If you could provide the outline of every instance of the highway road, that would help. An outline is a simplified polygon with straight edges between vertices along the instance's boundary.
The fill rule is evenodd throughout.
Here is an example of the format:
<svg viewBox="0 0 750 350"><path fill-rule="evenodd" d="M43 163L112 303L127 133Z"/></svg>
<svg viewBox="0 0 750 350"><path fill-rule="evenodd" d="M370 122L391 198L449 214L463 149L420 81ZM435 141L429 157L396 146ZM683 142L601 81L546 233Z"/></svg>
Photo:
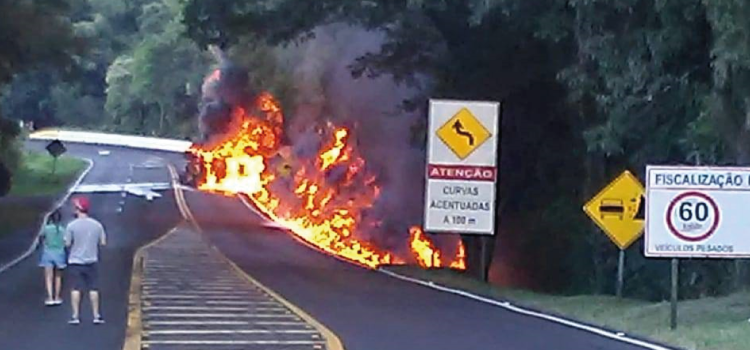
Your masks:
<svg viewBox="0 0 750 350"><path fill-rule="evenodd" d="M108 246L103 249L100 276L102 299L102 311L107 323L101 327L92 325L89 306L86 299L83 304L81 326L71 326L66 323L70 315L69 294L64 295L65 304L58 307L45 307L42 270L37 267L39 250L12 268L0 274L0 349L16 350L63 349L78 350L121 349L123 341L127 314L127 301L133 253L137 248L163 234L182 220L174 203L174 197L167 190L162 197L151 202L129 195L124 198L124 206L119 205L123 198L120 193L92 194L92 216L103 222L109 237ZM178 159L171 154L136 151L122 148L69 145L69 154L93 159L94 166L84 179L82 184L104 184L153 181L168 182L169 174L166 167L152 168L134 168L131 173L131 165L154 164L159 157ZM29 143L28 148L41 149L45 145L40 143ZM98 151L107 149L112 153L106 156L99 155ZM70 211L66 211L65 218L71 219ZM122 206L123 212L117 212Z"/></svg>
<svg viewBox="0 0 750 350"><path fill-rule="evenodd" d="M183 191L185 202L201 229L199 233L249 275L324 325L338 336L347 350L422 349L438 350L473 349L534 350L635 350L644 348L544 320L515 313L499 307L399 280L379 272L352 265L326 255L301 244L284 231L263 227L264 220L256 215L237 199L193 191ZM83 309L84 322L79 328L65 324L70 311L67 304L60 308L44 308L42 276L35 255L0 276L0 349L121 349L125 332L128 291L133 255L136 249L180 224L183 219L171 190L162 191L163 197L150 201L130 195L125 198L124 210L119 212L122 196L118 193L92 195L95 216L103 222L110 236L110 245L103 251L102 274L103 311L108 323L101 327L91 325L87 308ZM152 163L158 158L179 163L179 156L160 153L112 148L109 156L99 156L97 146L70 146L70 153L91 158L95 165L83 184L160 181L168 181L169 175L165 167L130 170L130 164ZM215 347L225 349L282 349L271 345L256 346ZM178 348L183 349L207 349L197 344ZM184 259L190 259L189 252L185 251Z"/></svg>
<svg viewBox="0 0 750 350"><path fill-rule="evenodd" d="M186 198L197 220L212 243L248 273L318 319L338 335L348 350L415 349L445 350L456 349L569 350L634 350L643 348L536 318L520 315L495 306L400 280L379 272L355 266L323 254L300 243L285 232L262 227L263 220L252 213L238 200L197 192L187 192Z"/></svg>

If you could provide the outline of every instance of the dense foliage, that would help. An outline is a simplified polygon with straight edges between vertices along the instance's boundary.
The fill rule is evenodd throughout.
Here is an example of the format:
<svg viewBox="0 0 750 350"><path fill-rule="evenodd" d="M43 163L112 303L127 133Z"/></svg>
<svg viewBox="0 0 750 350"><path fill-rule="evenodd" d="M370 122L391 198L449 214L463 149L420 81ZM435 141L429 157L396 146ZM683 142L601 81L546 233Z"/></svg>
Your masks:
<svg viewBox="0 0 750 350"><path fill-rule="evenodd" d="M22 0L0 0L0 88L25 71L47 67L56 67L62 71L69 69L72 63L71 57L80 51L80 42L75 37L69 21L69 6L65 1L53 0L40 1ZM19 124L8 117L14 114L6 109L0 109L0 196L4 195L10 187L11 171L17 168L20 158L17 139L20 134ZM38 23L45 23L41 27Z"/></svg>
<svg viewBox="0 0 750 350"><path fill-rule="evenodd" d="M737 0L687 0L678 2L659 0L315 0L223 0L71 0L66 7L63 1L0 1L0 33L18 33L22 35L0 36L0 83L7 83L0 106L4 115L45 125L58 124L178 137L193 137L201 82L212 64L209 45L221 47L244 66L253 66L251 81L281 94L284 102L293 101L294 87L288 76L293 64L279 59L278 50L302 41L322 25L341 22L378 31L386 37L384 46L351 62L352 75L363 78L388 76L423 93L404 101L404 109L425 114L427 97L503 101L499 235L503 263L515 266L523 275L516 280L538 288L563 292L610 292L613 287L617 250L580 210L583 203L625 168L642 178L645 164L746 164L750 162L750 83L750 4ZM724 293L742 280L740 265L724 262L689 261L683 267L685 291L697 295ZM639 243L629 249L626 294L659 299L668 292L667 262L643 259ZM18 19L32 14L56 17L58 25L40 33L24 27L35 22ZM415 132L415 145L424 144L424 123ZM0 143L8 139L0 133Z"/></svg>

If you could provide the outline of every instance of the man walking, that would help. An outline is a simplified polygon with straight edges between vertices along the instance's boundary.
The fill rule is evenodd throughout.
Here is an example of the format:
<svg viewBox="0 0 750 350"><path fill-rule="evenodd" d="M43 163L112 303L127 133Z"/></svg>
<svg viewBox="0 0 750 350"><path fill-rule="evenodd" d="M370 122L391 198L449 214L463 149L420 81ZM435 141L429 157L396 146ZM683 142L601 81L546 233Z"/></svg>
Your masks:
<svg viewBox="0 0 750 350"><path fill-rule="evenodd" d="M69 248L68 269L72 283L71 299L72 309L72 316L68 323L76 325L80 324L79 313L80 307L81 291L88 289L93 313L93 324L104 324L99 307L98 276L98 247L106 245L106 236L103 226L96 220L88 216L90 205L88 198L84 197L72 198L76 219L69 223L65 232L65 244Z"/></svg>

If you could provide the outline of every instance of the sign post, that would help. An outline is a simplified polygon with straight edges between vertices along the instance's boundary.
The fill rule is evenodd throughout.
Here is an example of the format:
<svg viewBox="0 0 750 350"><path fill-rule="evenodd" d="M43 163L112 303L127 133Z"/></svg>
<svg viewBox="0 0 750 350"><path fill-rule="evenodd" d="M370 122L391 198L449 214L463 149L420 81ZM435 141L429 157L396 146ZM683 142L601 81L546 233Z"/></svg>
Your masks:
<svg viewBox="0 0 750 350"><path fill-rule="evenodd" d="M677 328L677 295L679 265L678 258L737 258L750 257L750 242L743 233L750 224L750 218L747 214L747 203L750 198L750 168L730 167L670 166L647 166L647 195L645 256L653 258L672 258L672 293L671 328Z"/></svg>
<svg viewBox="0 0 750 350"><path fill-rule="evenodd" d="M52 141L45 147L48 152L53 158L52 176L54 175L56 170L56 164L58 157L68 151L61 141L57 140Z"/></svg>
<svg viewBox="0 0 750 350"><path fill-rule="evenodd" d="M678 301L679 279L679 260L676 258L672 258L671 263L671 286L670 309L670 329L675 330L677 327L677 319Z"/></svg>
<svg viewBox="0 0 750 350"><path fill-rule="evenodd" d="M490 236L495 234L495 190L497 178L497 138L499 126L499 103L495 102L440 100L432 99L429 104L429 123L424 226L426 232L434 232L472 234ZM485 279L489 264L486 260L486 239L480 239L482 257L481 261L482 275Z"/></svg>
<svg viewBox="0 0 750 350"><path fill-rule="evenodd" d="M621 297L624 283L625 250L642 235L644 224L644 190L640 181L628 171L624 171L619 177L614 180L589 201L583 208L584 212L606 233L619 250L616 293L617 297Z"/></svg>
<svg viewBox="0 0 750 350"><path fill-rule="evenodd" d="M619 249L618 260L617 280L616 287L616 295L618 298L622 298L624 285L624 276L625 254L625 249Z"/></svg>

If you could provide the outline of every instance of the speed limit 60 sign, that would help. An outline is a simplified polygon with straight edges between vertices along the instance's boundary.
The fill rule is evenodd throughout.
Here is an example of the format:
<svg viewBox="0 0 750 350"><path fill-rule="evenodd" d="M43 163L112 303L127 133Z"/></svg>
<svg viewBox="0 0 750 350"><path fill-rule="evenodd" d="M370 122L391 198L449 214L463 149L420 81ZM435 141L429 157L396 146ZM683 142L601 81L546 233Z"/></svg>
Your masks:
<svg viewBox="0 0 750 350"><path fill-rule="evenodd" d="M646 222L645 255L651 257L698 257L723 258L750 257L750 168L704 167L682 167L648 166L647 171L646 200Z"/></svg>

